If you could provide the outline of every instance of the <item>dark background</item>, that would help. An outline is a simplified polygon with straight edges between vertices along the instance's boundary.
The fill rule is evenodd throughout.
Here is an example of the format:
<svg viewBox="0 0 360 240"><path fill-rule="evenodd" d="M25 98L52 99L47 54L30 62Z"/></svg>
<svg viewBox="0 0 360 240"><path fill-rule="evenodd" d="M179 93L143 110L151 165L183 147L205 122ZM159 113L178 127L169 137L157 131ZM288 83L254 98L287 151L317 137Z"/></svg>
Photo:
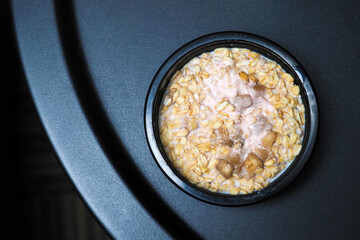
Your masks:
<svg viewBox="0 0 360 240"><path fill-rule="evenodd" d="M169 226L167 216L172 208L176 220L183 220L207 238L222 234L217 238L278 239L360 239L360 166L359 162L360 110L360 1L315 1L311 0L285 1L227 1L221 4L217 1L155 1L111 1L75 1L78 10L72 14L67 7L61 8L63 2L69 3L73 1L46 1L17 1L19 31L22 35L22 55L28 66L27 73L34 93L38 93L37 104L56 108L39 108L48 130L53 130L52 141L62 146L63 156L71 156L61 161L73 167L73 179L88 197L88 202L110 231L117 237L147 234L164 234L163 226L170 233L185 232L178 225ZM202 203L181 192L162 174L151 155L144 136L143 121L143 107L148 87L157 70L169 55L182 45L197 37L210 33L225 30L247 31L269 38L282 46L294 55L308 72L318 100L320 120L317 142L311 157L302 172L289 186L274 196L258 204L237 208L225 208ZM74 194L71 186L61 173L33 106L15 53L16 48L11 27L2 29L3 49L1 57L5 59L2 82L1 105L7 124L2 125L2 132L6 132L1 154L5 156L2 167L1 182L4 190L2 211L9 226L15 227L12 235L38 239L95 237L104 235ZM53 2L58 3L59 23L78 21L78 24L63 24L62 37L71 36L64 43L74 44L71 33L79 34L92 79L85 79L85 83L94 84L107 114L98 114L99 118L109 117L116 131L111 132L120 138L130 157L110 159L123 167L133 166L115 176L108 174L98 179L98 184L91 181L78 181L91 171L95 179L109 163L109 159L94 157L99 151L92 152L94 156L81 156L81 145L71 152L69 145L75 142L66 141L72 126L65 128L64 121L57 114L62 112L67 123L80 122L81 115L69 115L71 105L61 108L62 99L67 99L67 92L59 92L55 87L77 82L77 78L67 79L63 74L69 69L60 69L65 61L56 50L65 46L54 46L58 30L51 11ZM160 208L156 202L143 198L141 194L133 197L136 187L132 182L141 178L136 174L131 178L127 177L128 170L136 169L153 189L148 191L148 196L155 193L168 209ZM83 129L75 135L85 138L94 133ZM88 92L81 88L75 90L78 97ZM51 78L56 70L60 70L57 78ZM48 102L49 98L57 100L52 106ZM162 220L155 224L154 216ZM53 57L51 64L47 64L49 57ZM43 94L53 89L52 95ZM10 23L6 17L1 23ZM72 54L71 48L64 53ZM138 65L144 66L139 72Z"/></svg>
<svg viewBox="0 0 360 240"><path fill-rule="evenodd" d="M108 236L96 221L78 196L69 180L61 168L39 118L26 82L19 59L16 41L14 33L9 1L0 1L1 25L1 70L0 105L3 118L0 131L1 135L1 177L1 216L3 224L1 228L1 235L11 239L109 239Z"/></svg>

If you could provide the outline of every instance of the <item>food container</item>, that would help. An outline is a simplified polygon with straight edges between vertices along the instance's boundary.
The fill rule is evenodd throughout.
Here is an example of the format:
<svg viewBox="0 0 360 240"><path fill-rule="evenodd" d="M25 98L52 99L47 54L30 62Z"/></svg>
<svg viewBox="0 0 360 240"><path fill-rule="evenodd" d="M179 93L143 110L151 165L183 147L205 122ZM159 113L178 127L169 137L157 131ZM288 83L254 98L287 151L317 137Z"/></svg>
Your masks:
<svg viewBox="0 0 360 240"><path fill-rule="evenodd" d="M318 112L316 98L308 77L299 63L285 50L275 43L269 40L250 33L238 32L221 32L204 36L196 39L188 43L180 48L169 57L160 68L156 74L151 85L147 96L145 114L145 126L148 143L155 159L158 165L169 180L186 193L200 200L217 205L236 206L250 204L266 199L282 189L292 181L300 172L309 158L316 139L318 124ZM177 171L168 158L160 141L158 121L159 110L166 88L175 72L180 69L193 58L200 55L205 52L210 52L217 48L221 47L232 48L246 48L258 53L276 62L288 73L294 78L294 83L300 87L300 93L305 109L305 127L301 151L286 169L268 185L262 189L245 195L233 195L222 193L215 193L199 187L191 183Z"/></svg>

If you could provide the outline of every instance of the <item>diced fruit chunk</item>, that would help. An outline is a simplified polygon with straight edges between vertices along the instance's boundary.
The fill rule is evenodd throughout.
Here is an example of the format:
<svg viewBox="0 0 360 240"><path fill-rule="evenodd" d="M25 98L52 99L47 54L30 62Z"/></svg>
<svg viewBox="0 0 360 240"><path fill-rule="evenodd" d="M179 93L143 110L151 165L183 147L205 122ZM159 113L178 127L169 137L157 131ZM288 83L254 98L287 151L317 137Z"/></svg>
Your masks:
<svg viewBox="0 0 360 240"><path fill-rule="evenodd" d="M256 97L261 96L265 94L266 87L262 85L258 85L258 84L256 85L252 88L256 91L255 92Z"/></svg>
<svg viewBox="0 0 360 240"><path fill-rule="evenodd" d="M269 150L262 148L256 148L255 151L256 155L262 160L265 161L267 159L269 152Z"/></svg>
<svg viewBox="0 0 360 240"><path fill-rule="evenodd" d="M217 163L216 168L225 178L227 178L231 177L232 173L234 169L234 166L230 163L225 160L222 159Z"/></svg>
<svg viewBox="0 0 360 240"><path fill-rule="evenodd" d="M271 131L262 139L262 145L263 147L269 149L267 148L271 148L277 136L277 134L275 132Z"/></svg>
<svg viewBox="0 0 360 240"><path fill-rule="evenodd" d="M238 154L234 154L236 155L231 155L225 160L228 162L232 164L236 165L240 163L240 155Z"/></svg>
<svg viewBox="0 0 360 240"><path fill-rule="evenodd" d="M236 108L239 109L250 107L252 104L252 99L250 95L246 94L242 95L239 95L233 98L233 106L234 104Z"/></svg>
<svg viewBox="0 0 360 240"><path fill-rule="evenodd" d="M261 168L263 164L261 160L253 153L249 153L244 163L244 165L247 171L250 175L253 175L255 173L256 169Z"/></svg>
<svg viewBox="0 0 360 240"><path fill-rule="evenodd" d="M232 146L233 148L234 144L233 140L229 139L225 139L227 140L224 140L224 145L225 145L231 148Z"/></svg>

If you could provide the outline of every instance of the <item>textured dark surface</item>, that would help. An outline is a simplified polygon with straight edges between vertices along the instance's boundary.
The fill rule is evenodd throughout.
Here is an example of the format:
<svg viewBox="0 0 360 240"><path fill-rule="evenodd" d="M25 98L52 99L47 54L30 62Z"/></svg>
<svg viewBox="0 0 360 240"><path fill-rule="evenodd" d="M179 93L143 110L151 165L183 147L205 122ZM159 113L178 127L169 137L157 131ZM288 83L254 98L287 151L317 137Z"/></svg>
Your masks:
<svg viewBox="0 0 360 240"><path fill-rule="evenodd" d="M21 74L11 75L9 87L7 91L11 100L8 129L11 134L6 138L8 146L9 156L4 164L7 176L3 180L6 195L2 195L5 203L4 210L5 216L9 216L7 226L14 230L9 234L16 239L23 237L30 239L109 239L104 231L98 224L79 198L58 163L48 139L39 119L24 78ZM16 225L22 226L22 231L16 231Z"/></svg>
<svg viewBox="0 0 360 240"><path fill-rule="evenodd" d="M26 82L18 55L11 18L10 3L2 0L0 7L1 11L1 37L2 41L1 50L2 69L1 88L1 99L0 104L2 116L5 120L1 127L1 185L2 192L1 196L2 238L15 239L70 239L83 239L104 240L109 238L105 232L82 202L72 186L70 181L60 167L37 113Z"/></svg>
<svg viewBox="0 0 360 240"><path fill-rule="evenodd" d="M14 1L15 23L24 70L41 117L57 152L68 173L86 201L108 230L117 238L146 237L166 238L166 233L176 235L184 232L182 226L186 223L200 235L209 238L286 239L358 239L360 235L360 194L357 190L360 186L358 153L360 129L358 123L360 119L359 97L360 21L359 17L360 7L358 1L288 1L283 3L271 1L206 1L187 2L183 1L136 1L124 3L119 1L74 1L74 16L61 16L70 6L57 1L56 9L50 1ZM151 81L157 70L169 55L186 42L205 34L226 30L248 31L266 37L276 42L292 53L308 72L318 98L320 114L320 125L317 144L307 165L293 183L270 199L254 205L238 208L229 208L214 206L198 201L178 190L160 171L152 158L145 139L143 120L143 112L146 94ZM82 68L74 74L73 64ZM66 59L70 55L81 61ZM93 109L86 103L96 103ZM65 53L70 49L76 53ZM99 108L102 114L95 114ZM141 186L145 189L142 197Z"/></svg>

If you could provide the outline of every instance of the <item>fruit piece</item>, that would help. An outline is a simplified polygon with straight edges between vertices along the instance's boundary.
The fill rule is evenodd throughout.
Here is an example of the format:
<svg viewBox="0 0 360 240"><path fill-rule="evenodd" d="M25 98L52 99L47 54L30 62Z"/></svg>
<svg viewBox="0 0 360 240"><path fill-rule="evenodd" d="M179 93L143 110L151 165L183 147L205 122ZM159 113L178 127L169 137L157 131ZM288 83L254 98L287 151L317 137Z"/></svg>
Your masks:
<svg viewBox="0 0 360 240"><path fill-rule="evenodd" d="M266 87L262 85L258 85L258 84L256 85L252 88L256 91L255 92L256 97L264 95L266 88Z"/></svg>
<svg viewBox="0 0 360 240"><path fill-rule="evenodd" d="M252 104L252 99L250 95L246 94L242 95L239 95L233 98L232 102L234 106L238 109L246 108L251 106Z"/></svg>
<svg viewBox="0 0 360 240"><path fill-rule="evenodd" d="M234 142L230 139L227 139L223 141L223 144L231 148L232 147L234 146Z"/></svg>
<svg viewBox="0 0 360 240"><path fill-rule="evenodd" d="M240 163L240 155L238 154L234 154L236 155L232 155L227 158L226 161L234 165L236 165Z"/></svg>
<svg viewBox="0 0 360 240"><path fill-rule="evenodd" d="M271 131L262 139L262 145L263 147L268 149L271 148L277 136L277 134L275 132Z"/></svg>
<svg viewBox="0 0 360 240"><path fill-rule="evenodd" d="M244 165L246 169L249 174L249 175L253 175L255 173L256 169L263 167L261 166L263 165L261 160L253 153L249 153L244 163Z"/></svg>
<svg viewBox="0 0 360 240"><path fill-rule="evenodd" d="M222 175L226 178L232 177L231 176L234 169L233 165L225 160L222 159L217 163L216 168L221 174Z"/></svg>
<svg viewBox="0 0 360 240"><path fill-rule="evenodd" d="M269 151L267 149L261 148L256 148L255 151L256 155L262 160L264 161L268 157Z"/></svg>

